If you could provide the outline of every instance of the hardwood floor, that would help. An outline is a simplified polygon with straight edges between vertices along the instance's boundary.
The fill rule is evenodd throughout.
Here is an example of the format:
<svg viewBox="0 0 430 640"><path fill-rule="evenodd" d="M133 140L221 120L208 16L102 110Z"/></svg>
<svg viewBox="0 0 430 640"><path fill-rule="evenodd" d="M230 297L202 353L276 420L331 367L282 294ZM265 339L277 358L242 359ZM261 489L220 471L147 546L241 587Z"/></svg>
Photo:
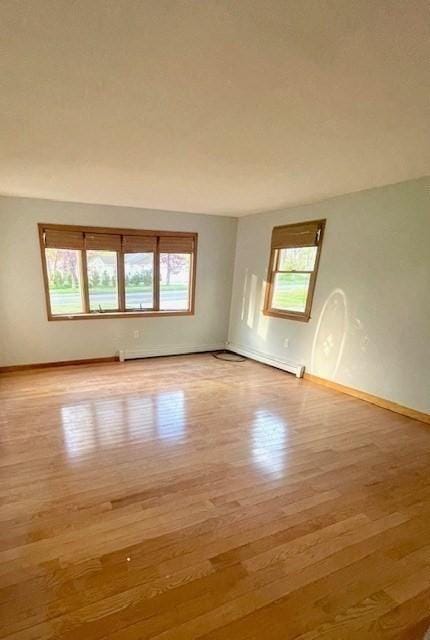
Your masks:
<svg viewBox="0 0 430 640"><path fill-rule="evenodd" d="M154 637L159 640L330 639L421 639L430 623L430 427L252 361L225 364L207 354L7 374L0 376L1 465L0 637L16 640L141 640Z"/></svg>

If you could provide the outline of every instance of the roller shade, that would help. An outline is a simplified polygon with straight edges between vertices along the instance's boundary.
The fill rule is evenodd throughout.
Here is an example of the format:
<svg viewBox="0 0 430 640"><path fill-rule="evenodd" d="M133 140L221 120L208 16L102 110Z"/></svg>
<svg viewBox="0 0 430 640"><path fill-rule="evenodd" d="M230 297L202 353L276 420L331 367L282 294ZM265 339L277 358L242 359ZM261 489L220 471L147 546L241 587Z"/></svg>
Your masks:
<svg viewBox="0 0 430 640"><path fill-rule="evenodd" d="M48 248L69 249L82 250L84 247L84 233L77 231L69 231L50 229L44 229L44 245Z"/></svg>
<svg viewBox="0 0 430 640"><path fill-rule="evenodd" d="M185 237L161 236L159 239L159 249L160 253L192 253L194 250L194 237Z"/></svg>
<svg viewBox="0 0 430 640"><path fill-rule="evenodd" d="M156 248L156 236L146 236L124 235L122 239L122 248L124 253L135 253L154 252Z"/></svg>
<svg viewBox="0 0 430 640"><path fill-rule="evenodd" d="M275 227L272 233L272 241L271 246L275 249L294 247L302 247L315 246L318 244L319 236L319 231L322 227L323 223L319 221Z"/></svg>
<svg viewBox="0 0 430 640"><path fill-rule="evenodd" d="M121 236L113 234L94 233L85 233L85 248L91 250L121 251Z"/></svg>

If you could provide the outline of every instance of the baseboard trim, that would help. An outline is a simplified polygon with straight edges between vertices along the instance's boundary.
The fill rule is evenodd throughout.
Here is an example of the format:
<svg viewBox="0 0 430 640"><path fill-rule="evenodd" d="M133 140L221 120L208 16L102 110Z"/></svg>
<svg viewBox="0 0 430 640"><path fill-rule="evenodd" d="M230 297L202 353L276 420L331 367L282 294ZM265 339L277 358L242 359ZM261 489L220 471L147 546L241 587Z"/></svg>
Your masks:
<svg viewBox="0 0 430 640"><path fill-rule="evenodd" d="M304 366L297 363L283 360L280 360L253 349L234 343L228 342L226 348L229 350L244 356L248 358L294 374L299 378L303 377L304 371Z"/></svg>
<svg viewBox="0 0 430 640"><path fill-rule="evenodd" d="M176 345L158 346L146 349L124 349L119 351L119 360L122 362L128 360L170 356L209 352L217 351L225 349L225 343L217 343L215 344L193 345Z"/></svg>
<svg viewBox="0 0 430 640"><path fill-rule="evenodd" d="M318 376L308 373L304 373L304 379L321 385L365 401L380 407L408 417L426 424L430 424L430 415L396 403L391 401L368 393Z"/></svg>
<svg viewBox="0 0 430 640"><path fill-rule="evenodd" d="M114 356L85 359L22 364L16 365L0 366L0 373L8 373L41 369L79 365L86 365L117 362L132 359L149 358L167 356L184 355L196 353L209 352L225 349L225 343L219 343L215 344L203 345L170 346L164 347L162 346L144 350L121 350Z"/></svg>
<svg viewBox="0 0 430 640"><path fill-rule="evenodd" d="M0 366L0 373L7 373L32 370L37 369L42 369L60 367L80 365L87 365L105 363L116 362L120 361L118 356L110 356L108 357L104 357L85 359L72 360L36 363L5 366Z"/></svg>

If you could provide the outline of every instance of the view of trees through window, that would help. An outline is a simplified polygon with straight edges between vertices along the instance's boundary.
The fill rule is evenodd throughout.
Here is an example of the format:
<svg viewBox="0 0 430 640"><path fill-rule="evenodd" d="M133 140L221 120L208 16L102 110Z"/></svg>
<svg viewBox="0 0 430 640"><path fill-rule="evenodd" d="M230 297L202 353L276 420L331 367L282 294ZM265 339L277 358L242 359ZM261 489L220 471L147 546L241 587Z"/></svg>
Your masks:
<svg viewBox="0 0 430 640"><path fill-rule="evenodd" d="M153 303L154 253L130 253L124 255L125 285L126 309L149 309L153 308Z"/></svg>
<svg viewBox="0 0 430 640"><path fill-rule="evenodd" d="M167 310L183 310L188 308L189 304L189 295L191 260L190 254L168 253L160 253L160 308Z"/></svg>
<svg viewBox="0 0 430 640"><path fill-rule="evenodd" d="M83 312L84 307L83 302L81 275L81 252L76 250L64 249L46 248L46 259L51 308L52 313L56 314L79 313Z"/></svg>
<svg viewBox="0 0 430 640"><path fill-rule="evenodd" d="M53 314L64 315L84 312L81 250L46 248L45 250L51 310ZM90 311L109 311L118 310L119 306L117 251L86 250L87 268L87 281ZM160 253L160 310L188 310L190 302L190 287L191 255L183 253ZM126 310L149 310L154 308L154 252L124 254L124 272L125 306Z"/></svg>
<svg viewBox="0 0 430 640"><path fill-rule="evenodd" d="M117 253L113 251L87 250L88 285L90 306L90 311L114 310L119 308L117 274Z"/></svg>

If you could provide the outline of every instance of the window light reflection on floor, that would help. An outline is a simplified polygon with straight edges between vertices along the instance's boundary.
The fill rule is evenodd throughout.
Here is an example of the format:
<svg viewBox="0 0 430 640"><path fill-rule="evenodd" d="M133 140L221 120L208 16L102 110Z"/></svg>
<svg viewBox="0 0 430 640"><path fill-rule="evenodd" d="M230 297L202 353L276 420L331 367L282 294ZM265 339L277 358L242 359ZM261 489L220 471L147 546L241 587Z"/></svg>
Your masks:
<svg viewBox="0 0 430 640"><path fill-rule="evenodd" d="M254 462L261 470L270 474L276 477L281 477L285 470L287 454L286 449L288 441L288 426L278 415L266 410L256 410L255 417L252 426L252 457Z"/></svg>

